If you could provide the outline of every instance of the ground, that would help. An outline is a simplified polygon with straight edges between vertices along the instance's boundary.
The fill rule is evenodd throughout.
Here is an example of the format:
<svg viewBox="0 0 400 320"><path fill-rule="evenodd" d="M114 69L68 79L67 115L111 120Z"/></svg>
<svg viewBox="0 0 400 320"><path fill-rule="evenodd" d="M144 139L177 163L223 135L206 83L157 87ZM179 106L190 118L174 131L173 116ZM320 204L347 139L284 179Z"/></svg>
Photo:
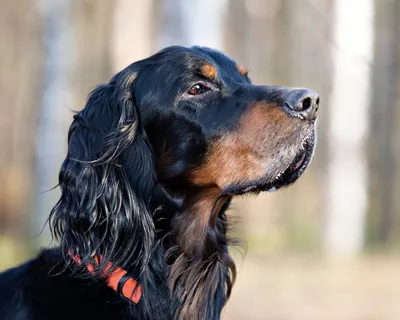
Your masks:
<svg viewBox="0 0 400 320"><path fill-rule="evenodd" d="M247 254L239 268L238 279L224 315L223 320L350 320L400 320L400 259L396 258L378 257L368 257L355 261L328 261L318 258L274 259Z"/></svg>

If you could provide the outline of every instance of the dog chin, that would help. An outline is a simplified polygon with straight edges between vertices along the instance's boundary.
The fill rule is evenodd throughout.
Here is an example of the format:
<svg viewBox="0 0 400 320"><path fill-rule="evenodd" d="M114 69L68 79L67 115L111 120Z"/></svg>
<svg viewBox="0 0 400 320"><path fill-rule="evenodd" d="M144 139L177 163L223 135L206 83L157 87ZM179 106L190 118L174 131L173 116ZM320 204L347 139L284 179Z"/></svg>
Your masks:
<svg viewBox="0 0 400 320"><path fill-rule="evenodd" d="M251 193L270 192L274 192L293 183L305 172L313 157L316 141L315 133L314 132L302 141L298 151L289 165L273 178L266 181L263 178L256 182L250 183L246 185L236 186L228 188L224 193L233 195L237 195Z"/></svg>
<svg viewBox="0 0 400 320"><path fill-rule="evenodd" d="M275 177L262 191L272 192L276 191L281 188L289 185L293 183L305 172L309 165L312 159L314 153L315 147L315 134L312 134L305 139L301 145L298 152L289 166Z"/></svg>

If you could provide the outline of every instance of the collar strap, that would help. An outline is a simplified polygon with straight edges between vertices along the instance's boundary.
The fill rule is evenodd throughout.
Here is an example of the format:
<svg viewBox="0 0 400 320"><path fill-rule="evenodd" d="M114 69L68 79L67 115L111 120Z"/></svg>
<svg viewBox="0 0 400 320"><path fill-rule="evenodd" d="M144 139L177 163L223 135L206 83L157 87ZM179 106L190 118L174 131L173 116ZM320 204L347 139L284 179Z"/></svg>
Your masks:
<svg viewBox="0 0 400 320"><path fill-rule="evenodd" d="M107 285L120 294L121 297L129 301L131 301L137 304L141 297L142 293L142 289L140 285L133 278L127 271L117 266L111 273L111 274L106 276ZM87 268L90 273L93 274L95 273L95 267L91 264L87 264ZM78 256L70 254L72 258L76 263L81 264L81 260ZM112 262L109 262L106 267L104 272L107 272L112 266ZM96 261L100 259L96 257Z"/></svg>

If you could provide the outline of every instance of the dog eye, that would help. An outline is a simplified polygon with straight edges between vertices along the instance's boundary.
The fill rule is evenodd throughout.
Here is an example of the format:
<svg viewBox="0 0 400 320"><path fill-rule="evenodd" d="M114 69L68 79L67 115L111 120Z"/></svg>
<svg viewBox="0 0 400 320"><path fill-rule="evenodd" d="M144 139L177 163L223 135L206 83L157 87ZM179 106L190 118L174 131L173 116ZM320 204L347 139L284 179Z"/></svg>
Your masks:
<svg viewBox="0 0 400 320"><path fill-rule="evenodd" d="M198 95L203 93L208 90L207 89L204 85L203 85L199 83L191 87L191 89L187 92L191 95Z"/></svg>

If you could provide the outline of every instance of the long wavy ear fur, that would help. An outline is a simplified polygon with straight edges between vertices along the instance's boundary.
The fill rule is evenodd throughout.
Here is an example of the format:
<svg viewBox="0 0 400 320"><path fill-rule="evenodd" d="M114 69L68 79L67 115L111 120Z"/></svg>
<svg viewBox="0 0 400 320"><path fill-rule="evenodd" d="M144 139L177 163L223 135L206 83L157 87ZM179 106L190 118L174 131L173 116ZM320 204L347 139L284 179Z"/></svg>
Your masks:
<svg viewBox="0 0 400 320"><path fill-rule="evenodd" d="M60 242L66 261L71 261L67 255L76 255L82 260L82 264L92 264L97 266L96 272L103 273L109 262L124 268L128 266L137 274L143 272L152 256L154 241L154 227L149 205L155 182L154 157L144 132L139 121L138 111L135 105L134 84L136 76L135 65L131 65L111 79L110 83L97 88L90 94L85 108L75 115L68 134L68 154L62 165L59 178L62 195L50 214L50 224L53 234Z"/></svg>

